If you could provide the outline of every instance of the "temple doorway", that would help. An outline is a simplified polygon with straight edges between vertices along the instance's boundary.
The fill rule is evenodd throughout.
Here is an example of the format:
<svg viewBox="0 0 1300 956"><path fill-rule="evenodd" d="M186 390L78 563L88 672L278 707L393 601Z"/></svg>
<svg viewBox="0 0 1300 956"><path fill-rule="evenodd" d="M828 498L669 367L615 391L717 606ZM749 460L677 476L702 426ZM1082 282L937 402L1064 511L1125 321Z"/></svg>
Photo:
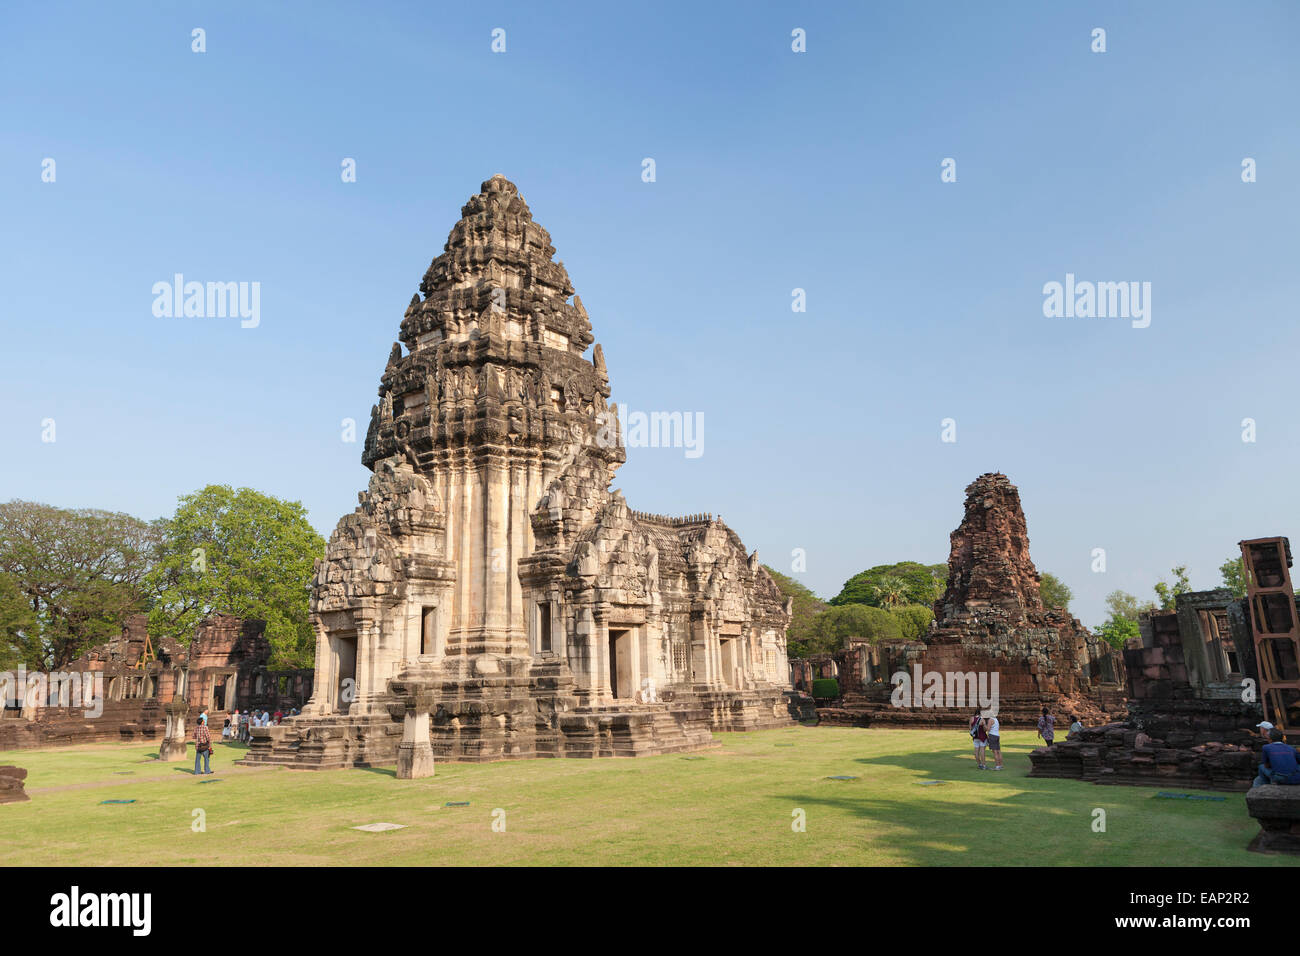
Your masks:
<svg viewBox="0 0 1300 956"><path fill-rule="evenodd" d="M354 631L348 634L335 635L332 639L337 653L337 682L335 692L335 703L337 711L346 712L357 695L356 678L357 639Z"/></svg>
<svg viewBox="0 0 1300 956"><path fill-rule="evenodd" d="M609 683L611 695L617 699L629 699L635 696L632 677L633 631L627 629L619 630L610 629L609 634Z"/></svg>
<svg viewBox="0 0 1300 956"><path fill-rule="evenodd" d="M734 674L736 663L735 656L736 638L723 638L720 640L721 672L722 684L727 687L733 687L735 683Z"/></svg>

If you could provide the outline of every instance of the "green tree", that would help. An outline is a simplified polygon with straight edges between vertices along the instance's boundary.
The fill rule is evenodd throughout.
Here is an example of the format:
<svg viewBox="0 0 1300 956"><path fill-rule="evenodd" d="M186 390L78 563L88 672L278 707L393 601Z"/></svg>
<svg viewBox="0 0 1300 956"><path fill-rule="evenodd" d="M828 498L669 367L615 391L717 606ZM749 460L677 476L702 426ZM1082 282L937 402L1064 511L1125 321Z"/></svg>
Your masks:
<svg viewBox="0 0 1300 956"><path fill-rule="evenodd" d="M43 657L36 615L31 603L23 593L17 581L9 574L0 574L0 670L12 670L23 664L35 668L41 666Z"/></svg>
<svg viewBox="0 0 1300 956"><path fill-rule="evenodd" d="M161 558L150 579L159 596L150 616L151 633L188 643L201 620L217 612L264 621L272 650L272 665L284 667L311 666L315 643L309 620L310 587L315 559L324 555L324 541L311 526L301 503L282 500L245 487L235 490L226 485L211 485L180 499L175 515L166 522Z"/></svg>
<svg viewBox="0 0 1300 956"><path fill-rule="evenodd" d="M1247 593L1247 582L1243 559L1238 556L1228 560L1220 566L1222 586L1231 591L1235 598L1244 598Z"/></svg>
<svg viewBox="0 0 1300 956"><path fill-rule="evenodd" d="M0 575L5 575L7 597L0 605L0 632L9 643L8 656L19 655L31 667L55 669L63 667L86 649L118 635L127 616L146 609L149 601L146 577L156 558L160 527L125 514L91 509L62 509L45 504L15 500L0 505Z"/></svg>
<svg viewBox="0 0 1300 956"><path fill-rule="evenodd" d="M1186 571L1186 565L1173 567L1170 572L1174 575L1174 581L1172 585L1162 580L1154 584L1154 589L1160 601L1161 610L1174 610L1176 606L1176 595L1190 592L1191 588Z"/></svg>
<svg viewBox="0 0 1300 956"><path fill-rule="evenodd" d="M874 643L883 640L902 640L903 632L899 620L891 614L879 608L865 605L852 604L839 607L832 607L817 616L813 622L811 639L812 653L830 653L844 647L849 637L862 637Z"/></svg>
<svg viewBox="0 0 1300 956"><path fill-rule="evenodd" d="M918 604L930 606L942 595L947 580L947 565L923 565L916 562L905 561L890 565L880 565L859 573L848 580L839 594L828 602L834 607L857 604L879 607L888 607L900 604Z"/></svg>
<svg viewBox="0 0 1300 956"><path fill-rule="evenodd" d="M828 605L817 597L811 590L801 583L765 565L766 569L772 577L784 597L793 598L792 618L787 633L787 652L789 657L806 657L810 652L809 643L813 636L811 630L813 621L817 615L826 610Z"/></svg>
<svg viewBox="0 0 1300 956"><path fill-rule="evenodd" d="M910 641L920 641L924 639L934 618L934 614L931 608L921 605L911 604L891 609L889 613L898 621L903 638Z"/></svg>
<svg viewBox="0 0 1300 956"><path fill-rule="evenodd" d="M874 593L877 600L876 606L886 609L896 608L907 603L907 583L894 575L886 575L880 579L880 583L875 586Z"/></svg>
<svg viewBox="0 0 1300 956"><path fill-rule="evenodd" d="M1140 603L1137 597L1121 590L1116 590L1107 595L1105 602L1110 614L1110 618L1122 617L1136 623L1141 612L1155 610L1155 604L1149 601Z"/></svg>
<svg viewBox="0 0 1300 956"><path fill-rule="evenodd" d="M1069 604L1073 597L1072 590L1053 574L1042 572L1040 576L1040 597L1045 608L1069 610Z"/></svg>
<svg viewBox="0 0 1300 956"><path fill-rule="evenodd" d="M1137 621L1118 615L1113 615L1108 621L1096 629L1095 633L1113 647L1122 650L1126 641L1139 636L1140 632Z"/></svg>

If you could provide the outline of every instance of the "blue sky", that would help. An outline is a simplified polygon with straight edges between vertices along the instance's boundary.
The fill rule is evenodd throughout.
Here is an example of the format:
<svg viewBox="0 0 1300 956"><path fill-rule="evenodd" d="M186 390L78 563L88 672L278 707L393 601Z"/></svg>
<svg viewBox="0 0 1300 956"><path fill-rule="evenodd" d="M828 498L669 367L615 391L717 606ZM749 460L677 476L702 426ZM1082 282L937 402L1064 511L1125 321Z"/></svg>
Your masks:
<svg viewBox="0 0 1300 956"><path fill-rule="evenodd" d="M7 4L0 36L0 267L4 344L0 357L0 495L159 517L183 494L217 481L301 500L326 535L366 482L359 445L340 440L342 418L365 422L404 308L468 198L494 172L512 178L554 241L605 349L615 399L633 409L704 413L704 455L691 459L680 449L632 449L614 484L642 511L719 513L767 563L788 572L794 548L806 551L805 584L829 597L858 569L895 560L945 561L967 484L984 471L1004 471L1021 489L1035 562L1074 588L1074 613L1095 626L1111 589L1151 596L1151 583L1186 562L1194 587L1210 587L1240 538L1300 532L1290 491L1300 458L1294 402L1300 154L1296 3L1169 3L516 5L190 3ZM1151 326L1135 330L1126 319L1045 318L1042 286L1069 273L1082 280L1151 282ZM262 320L154 318L152 285L179 272L196 281L259 281ZM357 160L357 182L340 181L343 158ZM944 158L956 159L957 182L939 181ZM792 289L806 289L807 312L791 312ZM956 419L957 442L941 442L942 419ZM1090 51L1094 27L1106 29L1106 53ZM1257 182L1241 182L1243 158L1257 161ZM807 53L791 51L792 29L806 30ZM193 28L206 30L206 53L191 52ZM493 28L506 30L506 53L491 52ZM1096 547L1107 549L1106 573L1091 571ZM643 158L656 160L656 182L641 181ZM43 159L56 160L56 182L42 182ZM1256 442L1241 441L1246 417L1256 420ZM57 440L42 442L42 420L53 418Z"/></svg>

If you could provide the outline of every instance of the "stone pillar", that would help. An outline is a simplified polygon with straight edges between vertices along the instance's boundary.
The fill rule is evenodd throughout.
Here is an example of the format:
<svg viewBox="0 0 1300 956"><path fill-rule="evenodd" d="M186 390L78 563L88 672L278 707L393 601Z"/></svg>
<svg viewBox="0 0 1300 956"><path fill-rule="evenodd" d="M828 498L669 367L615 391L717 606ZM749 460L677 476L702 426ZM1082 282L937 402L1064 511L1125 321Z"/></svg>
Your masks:
<svg viewBox="0 0 1300 956"><path fill-rule="evenodd" d="M390 682L388 689L398 700L389 706L390 716L403 718L403 738L398 747L397 760L397 779L418 779L435 775L435 764L430 732L431 712L436 705L433 680L402 677Z"/></svg>
<svg viewBox="0 0 1300 956"><path fill-rule="evenodd" d="M404 717L403 738L398 748L397 777L401 779L416 779L435 775L435 762L431 746L430 729L430 712L426 709L422 711L413 709L407 711Z"/></svg>
<svg viewBox="0 0 1300 956"><path fill-rule="evenodd" d="M189 708L188 701L182 696L173 698L164 708L166 718L164 738L160 746L159 760L169 762L184 761L187 756L187 740L185 723Z"/></svg>

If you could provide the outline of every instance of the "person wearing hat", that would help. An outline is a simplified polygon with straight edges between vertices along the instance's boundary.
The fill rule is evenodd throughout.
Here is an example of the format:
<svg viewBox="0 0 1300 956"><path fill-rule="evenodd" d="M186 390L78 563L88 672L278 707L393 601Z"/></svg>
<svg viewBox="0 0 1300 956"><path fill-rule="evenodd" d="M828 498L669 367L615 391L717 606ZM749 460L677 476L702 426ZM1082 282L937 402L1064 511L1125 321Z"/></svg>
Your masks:
<svg viewBox="0 0 1300 956"><path fill-rule="evenodd" d="M207 724L206 714L201 714L198 720L195 732L195 742L196 746L194 775L200 775L200 759L202 759L203 767L202 774L211 774L210 765L210 756L212 748L210 733Z"/></svg>
<svg viewBox="0 0 1300 956"><path fill-rule="evenodd" d="M1270 734L1274 727L1272 723L1266 720L1257 723L1256 728L1260 735L1267 743L1270 739Z"/></svg>
<svg viewBox="0 0 1300 956"><path fill-rule="evenodd" d="M1251 787L1262 786L1268 784L1280 784L1285 785L1300 784L1300 767L1295 748L1285 743L1283 734L1281 730L1274 728L1269 731L1270 742L1263 747L1257 776Z"/></svg>

